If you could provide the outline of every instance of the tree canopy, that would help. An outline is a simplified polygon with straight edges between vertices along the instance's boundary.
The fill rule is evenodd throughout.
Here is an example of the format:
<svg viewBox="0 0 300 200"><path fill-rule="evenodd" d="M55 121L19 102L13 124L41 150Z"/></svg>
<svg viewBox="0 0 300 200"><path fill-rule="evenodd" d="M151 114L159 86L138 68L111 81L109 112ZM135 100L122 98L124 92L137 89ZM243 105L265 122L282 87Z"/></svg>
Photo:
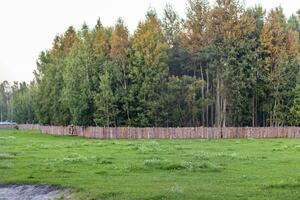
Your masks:
<svg viewBox="0 0 300 200"><path fill-rule="evenodd" d="M22 123L35 123L55 125L65 125L72 124L86 126L90 125L107 126L136 126L140 127L157 126L267 126L300 125L300 17L298 12L287 19L281 7L273 9L267 13L262 7L245 8L238 0L217 0L215 5L211 6L206 0L189 0L185 19L180 17L170 4L164 9L164 15L161 20L153 8L149 10L132 35L129 32L123 20L119 19L113 27L104 27L99 19L92 29L84 23L80 31L70 27L61 35L56 36L51 48L40 53L34 79L30 84L24 83L9 84L6 80L0 84L0 102L1 120L12 120Z"/></svg>

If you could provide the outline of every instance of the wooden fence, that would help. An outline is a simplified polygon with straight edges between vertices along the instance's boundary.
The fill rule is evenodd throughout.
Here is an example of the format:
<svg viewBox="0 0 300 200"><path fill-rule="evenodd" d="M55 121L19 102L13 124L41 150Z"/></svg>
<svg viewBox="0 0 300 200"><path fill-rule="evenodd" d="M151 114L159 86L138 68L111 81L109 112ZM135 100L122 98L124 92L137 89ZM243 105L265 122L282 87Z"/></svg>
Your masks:
<svg viewBox="0 0 300 200"><path fill-rule="evenodd" d="M157 127L149 128L120 127L114 128L92 127L68 126L49 126L25 124L18 125L19 130L38 130L45 134L60 135L76 135L89 138L108 139L218 139L225 138L223 139L236 138L300 138L300 127L228 127L224 128L204 127L194 127L186 128L188 127L172 128L161 128ZM9 127L1 127L4 128L11 128Z"/></svg>
<svg viewBox="0 0 300 200"><path fill-rule="evenodd" d="M18 127L18 125L14 124L0 124L0 129L13 129Z"/></svg>

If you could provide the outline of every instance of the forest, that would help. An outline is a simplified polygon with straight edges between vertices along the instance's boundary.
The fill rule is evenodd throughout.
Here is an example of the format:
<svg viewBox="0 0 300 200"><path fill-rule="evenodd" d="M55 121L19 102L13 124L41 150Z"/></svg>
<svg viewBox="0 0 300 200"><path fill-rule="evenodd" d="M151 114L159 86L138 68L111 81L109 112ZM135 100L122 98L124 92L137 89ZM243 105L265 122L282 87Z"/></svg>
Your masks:
<svg viewBox="0 0 300 200"><path fill-rule="evenodd" d="M285 16L282 7L275 8L267 12L261 6L245 7L239 0L217 0L213 6L207 0L188 0L185 17L181 18L171 5L166 5L163 16L159 17L155 10L150 8L133 33L130 32L121 18L111 27L104 27L99 18L93 28L84 23L79 31L69 26L64 33L55 37L51 48L41 52L37 60L37 65L32 83L18 82L10 83L3 81L0 86L0 101L1 121L15 121L19 123L35 123L51 125L68 125L116 127L128 126L139 127L185 127L204 126L208 127L243 126L300 126L300 11L289 17Z"/></svg>

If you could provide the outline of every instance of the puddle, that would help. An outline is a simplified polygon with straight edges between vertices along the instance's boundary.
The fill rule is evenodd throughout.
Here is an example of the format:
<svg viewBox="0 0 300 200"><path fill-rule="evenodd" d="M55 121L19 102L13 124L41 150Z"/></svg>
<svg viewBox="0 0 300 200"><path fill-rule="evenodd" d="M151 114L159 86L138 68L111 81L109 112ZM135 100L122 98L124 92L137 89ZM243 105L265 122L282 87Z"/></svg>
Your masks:
<svg viewBox="0 0 300 200"><path fill-rule="evenodd" d="M69 192L65 190L59 190L56 188L50 186L30 185L0 185L0 200L53 200L58 198L67 199Z"/></svg>

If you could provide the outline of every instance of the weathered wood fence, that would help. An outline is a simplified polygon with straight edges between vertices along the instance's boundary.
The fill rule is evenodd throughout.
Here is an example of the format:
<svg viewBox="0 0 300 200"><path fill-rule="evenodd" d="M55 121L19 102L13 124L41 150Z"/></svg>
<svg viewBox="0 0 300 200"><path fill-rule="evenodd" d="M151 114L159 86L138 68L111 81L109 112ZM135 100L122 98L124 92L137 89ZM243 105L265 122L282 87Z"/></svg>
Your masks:
<svg viewBox="0 0 300 200"><path fill-rule="evenodd" d="M223 138L227 139L232 138L300 138L300 127L228 127L224 128L204 127L194 127L186 128L188 127L172 128L161 128L157 127L149 128L120 127L114 128L92 127L68 126L49 126L26 124L22 124L17 126L21 130L39 130L43 133L47 134L60 135L76 135L89 138L108 139L219 139ZM5 128L14 128L12 127L2 127Z"/></svg>
<svg viewBox="0 0 300 200"><path fill-rule="evenodd" d="M0 129L11 129L19 127L18 126L14 124L0 124Z"/></svg>

